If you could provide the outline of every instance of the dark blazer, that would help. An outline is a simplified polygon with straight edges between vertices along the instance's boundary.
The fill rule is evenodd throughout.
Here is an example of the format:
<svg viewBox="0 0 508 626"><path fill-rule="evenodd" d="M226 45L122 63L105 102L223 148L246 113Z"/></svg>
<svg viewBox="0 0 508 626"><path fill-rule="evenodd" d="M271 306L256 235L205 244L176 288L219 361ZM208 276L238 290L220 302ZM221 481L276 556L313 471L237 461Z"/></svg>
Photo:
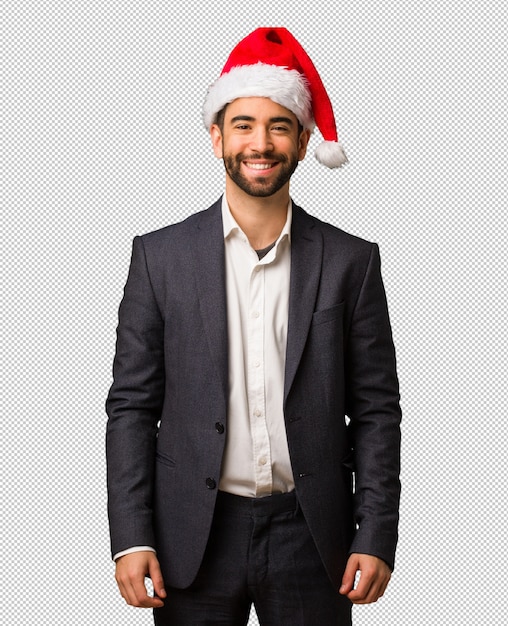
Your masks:
<svg viewBox="0 0 508 626"><path fill-rule="evenodd" d="M155 546L166 584L186 588L196 576L207 542L215 503L227 430L228 364L224 245L220 201L181 223L135 238L129 274L120 308L113 382L106 405L108 415L107 448L110 528L113 554L136 545ZM290 293L284 401L286 431L297 496L323 562L334 585L339 586L349 552L377 555L393 567L397 537L399 490L400 408L395 358L377 247L312 217L293 204Z"/></svg>

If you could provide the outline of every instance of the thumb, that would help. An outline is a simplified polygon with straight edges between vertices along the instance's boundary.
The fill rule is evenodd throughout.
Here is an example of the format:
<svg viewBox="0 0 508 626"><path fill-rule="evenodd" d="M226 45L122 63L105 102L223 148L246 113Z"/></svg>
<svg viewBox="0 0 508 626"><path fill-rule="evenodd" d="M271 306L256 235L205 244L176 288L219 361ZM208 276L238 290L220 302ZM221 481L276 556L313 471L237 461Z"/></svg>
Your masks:
<svg viewBox="0 0 508 626"><path fill-rule="evenodd" d="M149 566L149 576L152 581L155 593L158 597L162 598L166 598L166 592L164 588L164 583L158 559L154 555L154 557L150 559Z"/></svg>
<svg viewBox="0 0 508 626"><path fill-rule="evenodd" d="M359 565L358 559L355 554L351 554L347 562L345 570L343 576L341 586L338 592L344 595L348 594L353 588L356 575Z"/></svg>

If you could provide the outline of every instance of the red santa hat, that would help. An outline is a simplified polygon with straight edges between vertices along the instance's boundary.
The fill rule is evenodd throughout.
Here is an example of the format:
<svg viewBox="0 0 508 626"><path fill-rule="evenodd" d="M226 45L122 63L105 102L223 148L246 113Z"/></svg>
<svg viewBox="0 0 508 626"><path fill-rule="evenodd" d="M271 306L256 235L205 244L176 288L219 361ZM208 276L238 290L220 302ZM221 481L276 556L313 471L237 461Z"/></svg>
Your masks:
<svg viewBox="0 0 508 626"><path fill-rule="evenodd" d="M231 53L222 71L221 76L209 87L202 112L207 130L216 122L217 114L229 103L238 98L247 97L267 97L293 112L304 128L312 131L317 125L325 141L316 148L316 157L319 162L330 168L340 167L347 162L347 158L338 140L335 119L331 103L317 70L306 52L290 32L284 28L258 28L238 43Z"/></svg>

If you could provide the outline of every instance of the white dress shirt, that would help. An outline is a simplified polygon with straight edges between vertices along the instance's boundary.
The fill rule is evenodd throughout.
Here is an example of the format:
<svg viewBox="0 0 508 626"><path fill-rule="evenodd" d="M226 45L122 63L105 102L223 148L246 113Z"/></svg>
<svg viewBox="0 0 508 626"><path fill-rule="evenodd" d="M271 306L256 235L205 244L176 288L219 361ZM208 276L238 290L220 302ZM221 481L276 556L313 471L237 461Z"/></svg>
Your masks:
<svg viewBox="0 0 508 626"><path fill-rule="evenodd" d="M229 395L226 444L219 486L221 490L243 496L256 497L291 491L294 487L283 414L283 396L288 317L290 262L290 236L292 208L289 202L286 222L273 248L261 260L231 214L224 194L222 202L222 213L224 234L229 353Z"/></svg>

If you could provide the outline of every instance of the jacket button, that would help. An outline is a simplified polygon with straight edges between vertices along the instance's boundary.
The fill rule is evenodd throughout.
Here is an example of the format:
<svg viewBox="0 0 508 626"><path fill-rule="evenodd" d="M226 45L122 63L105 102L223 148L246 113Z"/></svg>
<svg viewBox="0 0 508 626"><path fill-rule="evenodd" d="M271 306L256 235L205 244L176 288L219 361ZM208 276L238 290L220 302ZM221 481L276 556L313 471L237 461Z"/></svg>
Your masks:
<svg viewBox="0 0 508 626"><path fill-rule="evenodd" d="M206 485L208 489L212 490L216 488L216 482L214 479L209 477L209 478L206 479Z"/></svg>
<svg viewBox="0 0 508 626"><path fill-rule="evenodd" d="M223 424L219 422L216 422L215 424L215 428L218 434L223 434L225 429Z"/></svg>

